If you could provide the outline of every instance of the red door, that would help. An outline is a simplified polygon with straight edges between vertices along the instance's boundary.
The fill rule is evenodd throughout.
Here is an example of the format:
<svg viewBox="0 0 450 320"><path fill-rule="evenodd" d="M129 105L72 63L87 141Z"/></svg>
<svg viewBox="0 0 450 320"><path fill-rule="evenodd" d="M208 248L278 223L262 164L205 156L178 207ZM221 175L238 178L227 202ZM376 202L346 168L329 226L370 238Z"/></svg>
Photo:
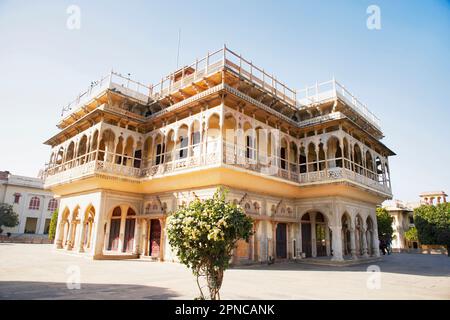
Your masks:
<svg viewBox="0 0 450 320"><path fill-rule="evenodd" d="M150 234L150 256L154 257L158 257L159 256L160 246L161 228L159 220L155 219L151 219Z"/></svg>
<svg viewBox="0 0 450 320"><path fill-rule="evenodd" d="M132 252L133 250L134 235L135 229L135 219L126 219L124 242L123 252Z"/></svg>
<svg viewBox="0 0 450 320"><path fill-rule="evenodd" d="M108 246L108 250L118 250L119 239L120 227L120 219L112 219L111 222L110 229L109 242Z"/></svg>

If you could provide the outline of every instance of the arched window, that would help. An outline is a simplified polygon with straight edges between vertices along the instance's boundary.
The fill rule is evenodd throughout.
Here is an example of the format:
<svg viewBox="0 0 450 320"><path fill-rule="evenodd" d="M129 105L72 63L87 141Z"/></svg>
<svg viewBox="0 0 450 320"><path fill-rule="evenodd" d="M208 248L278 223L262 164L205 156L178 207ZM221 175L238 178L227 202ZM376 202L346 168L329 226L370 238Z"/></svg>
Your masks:
<svg viewBox="0 0 450 320"><path fill-rule="evenodd" d="M55 199L51 199L48 204L48 211L54 212L57 209L58 205L58 201Z"/></svg>
<svg viewBox="0 0 450 320"><path fill-rule="evenodd" d="M29 205L29 209L32 210L39 210L40 205L40 201L39 197L35 196L31 198Z"/></svg>
<svg viewBox="0 0 450 320"><path fill-rule="evenodd" d="M14 196L14 204L18 204L20 199L21 195L20 193L15 193Z"/></svg>

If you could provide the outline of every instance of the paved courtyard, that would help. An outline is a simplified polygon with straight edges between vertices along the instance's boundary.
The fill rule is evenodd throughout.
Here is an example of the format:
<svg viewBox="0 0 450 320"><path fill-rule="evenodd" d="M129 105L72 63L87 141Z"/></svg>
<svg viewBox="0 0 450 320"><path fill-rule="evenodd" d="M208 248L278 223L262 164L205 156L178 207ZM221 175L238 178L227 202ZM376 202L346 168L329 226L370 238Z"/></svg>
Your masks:
<svg viewBox="0 0 450 320"><path fill-rule="evenodd" d="M0 299L192 299L198 295L196 283L190 271L180 264L167 262L163 263L135 260L109 261L105 260L95 261L71 254L54 251L51 245L39 244L14 244L0 243ZM382 261L377 264L381 271L379 280L375 274L366 272L368 265L344 267L314 266L292 263L240 267L228 270L225 274L224 282L221 294L222 299L450 299L450 258L441 255L394 254L389 256L384 256ZM78 269L82 288L69 290L66 283L76 279Z"/></svg>

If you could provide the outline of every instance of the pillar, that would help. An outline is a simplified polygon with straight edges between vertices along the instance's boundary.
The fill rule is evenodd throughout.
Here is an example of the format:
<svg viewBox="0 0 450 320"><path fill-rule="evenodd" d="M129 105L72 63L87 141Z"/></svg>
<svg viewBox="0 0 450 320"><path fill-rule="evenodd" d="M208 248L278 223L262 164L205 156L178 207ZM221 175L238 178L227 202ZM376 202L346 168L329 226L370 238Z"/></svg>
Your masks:
<svg viewBox="0 0 450 320"><path fill-rule="evenodd" d="M83 251L84 253L84 241L86 230L86 225L87 221L83 219L81 223L80 224L81 229L80 232L80 237L79 241L78 252L82 253Z"/></svg>
<svg viewBox="0 0 450 320"><path fill-rule="evenodd" d="M302 227L301 220L298 224L298 235L297 248L299 249L298 252L303 252L302 245Z"/></svg>
<svg viewBox="0 0 450 320"><path fill-rule="evenodd" d="M341 226L330 226L330 228L332 232L332 244L333 256L331 260L334 261L343 261L342 242L342 233Z"/></svg>
<svg viewBox="0 0 450 320"><path fill-rule="evenodd" d="M350 239L351 255L352 259L356 260L357 259L356 250L355 231L355 228L352 227L350 230Z"/></svg>
<svg viewBox="0 0 450 320"><path fill-rule="evenodd" d="M271 254L270 254L273 258L274 260L276 257L276 230L278 222L272 221L272 247Z"/></svg>
<svg viewBox="0 0 450 320"><path fill-rule="evenodd" d="M121 218L119 236L119 241L118 252L123 252L124 246L124 240L126 221L126 217L128 209L128 207L126 206L121 206Z"/></svg>
<svg viewBox="0 0 450 320"><path fill-rule="evenodd" d="M310 212L311 231L311 244L312 248L311 249L312 257L317 257L317 253L316 236L316 215L313 211L311 214Z"/></svg>
<svg viewBox="0 0 450 320"><path fill-rule="evenodd" d="M362 233L362 251L363 255L361 255L365 258L367 258L369 257L368 253L367 242L367 238L366 234L367 230L366 231L366 226L363 226Z"/></svg>
<svg viewBox="0 0 450 320"><path fill-rule="evenodd" d="M160 242L159 260L162 261L164 261L164 251L165 247L164 243L165 235L165 218L160 218L159 220L161 229Z"/></svg>
<svg viewBox="0 0 450 320"><path fill-rule="evenodd" d="M372 239L373 243L372 242L373 255L377 257L380 257L379 247L378 232L377 228L374 228L373 233Z"/></svg>
<svg viewBox="0 0 450 320"><path fill-rule="evenodd" d="M258 232L259 221L255 219L254 223L254 227L253 242L253 261L259 261L259 241L257 232Z"/></svg>
<svg viewBox="0 0 450 320"><path fill-rule="evenodd" d="M138 254L140 253L141 243L141 234L142 220L138 218L136 218L134 234L134 239L133 254L139 255Z"/></svg>
<svg viewBox="0 0 450 320"><path fill-rule="evenodd" d="M69 225L68 238L67 250L71 250L73 248L74 234L73 236L74 230L74 221L71 221Z"/></svg>

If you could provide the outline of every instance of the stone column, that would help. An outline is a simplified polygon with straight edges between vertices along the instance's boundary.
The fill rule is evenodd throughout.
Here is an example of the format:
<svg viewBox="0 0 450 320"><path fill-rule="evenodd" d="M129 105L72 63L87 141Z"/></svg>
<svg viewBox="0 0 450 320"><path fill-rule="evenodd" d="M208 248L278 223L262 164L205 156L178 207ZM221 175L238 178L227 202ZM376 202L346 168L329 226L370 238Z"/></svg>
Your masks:
<svg viewBox="0 0 450 320"><path fill-rule="evenodd" d="M84 219L80 224L81 229L80 232L80 236L79 243L78 252L83 253L84 251L84 239L86 235L86 222Z"/></svg>
<svg viewBox="0 0 450 320"><path fill-rule="evenodd" d="M362 246L363 244L362 251L363 255L361 255L365 258L367 258L369 257L368 253L367 242L367 238L366 234L367 230L366 231L366 226L363 226L362 233Z"/></svg>
<svg viewBox="0 0 450 320"><path fill-rule="evenodd" d="M311 214L310 212L311 231L311 251L312 257L317 257L317 253L316 234L316 215L313 211Z"/></svg>
<svg viewBox="0 0 450 320"><path fill-rule="evenodd" d="M140 246L141 234L142 220L138 218L136 218L134 234L134 241L133 254L134 254L138 255L140 252Z"/></svg>
<svg viewBox="0 0 450 320"><path fill-rule="evenodd" d="M273 258L274 260L276 257L276 230L278 222L272 221L272 250L271 255Z"/></svg>
<svg viewBox="0 0 450 320"><path fill-rule="evenodd" d="M253 243L253 261L259 261L259 243L258 234L259 220L255 220L254 222L254 226Z"/></svg>
<svg viewBox="0 0 450 320"><path fill-rule="evenodd" d="M352 259L356 260L357 258L356 252L355 229L352 227L350 230L350 239L351 255Z"/></svg>
<svg viewBox="0 0 450 320"><path fill-rule="evenodd" d="M326 228L325 231L326 251L326 255L329 256L330 256L331 252L330 243L330 232L328 224L326 224L325 227Z"/></svg>
<svg viewBox="0 0 450 320"><path fill-rule="evenodd" d="M333 256L331 260L334 261L343 261L342 242L342 233L341 226L330 226L330 228L332 232L332 242Z"/></svg>
<svg viewBox="0 0 450 320"><path fill-rule="evenodd" d="M164 251L165 247L164 243L165 239L165 217L159 219L161 230L160 240L160 244L159 259L161 262L164 261Z"/></svg>
<svg viewBox="0 0 450 320"><path fill-rule="evenodd" d="M67 250L71 250L73 248L74 234L73 236L74 230L74 226L75 222L74 221L70 221L69 227L68 236Z"/></svg>
<svg viewBox="0 0 450 320"><path fill-rule="evenodd" d="M378 232L377 228L374 228L373 233L372 239L373 241L372 245L373 251L373 255L377 257L380 257L379 244L378 236Z"/></svg>
<svg viewBox="0 0 450 320"><path fill-rule="evenodd" d="M298 224L298 243L297 247L298 247L300 253L304 252L303 251L302 242L302 225L301 220Z"/></svg>
<svg viewBox="0 0 450 320"><path fill-rule="evenodd" d="M121 218L120 222L119 241L118 252L123 252L124 246L124 237L125 233L126 219L128 208L127 206L121 206Z"/></svg>

